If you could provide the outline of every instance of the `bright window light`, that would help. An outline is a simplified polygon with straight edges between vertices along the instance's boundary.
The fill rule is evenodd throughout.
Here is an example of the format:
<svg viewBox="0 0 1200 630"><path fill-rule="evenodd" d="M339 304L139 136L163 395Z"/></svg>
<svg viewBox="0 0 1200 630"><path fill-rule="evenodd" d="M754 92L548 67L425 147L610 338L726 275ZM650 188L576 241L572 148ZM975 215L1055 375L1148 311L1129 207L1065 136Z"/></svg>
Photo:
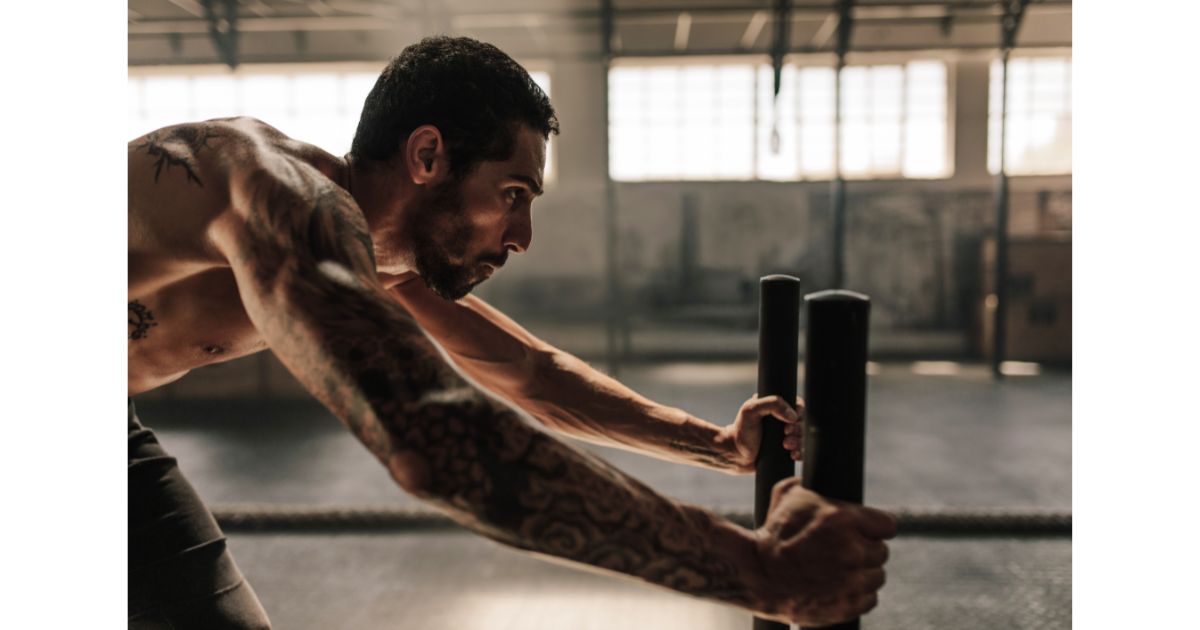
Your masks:
<svg viewBox="0 0 1200 630"><path fill-rule="evenodd" d="M378 70L359 67L341 69L323 65L307 70L290 66L286 72L263 67L250 67L236 71L182 67L166 69L156 68L144 74L132 74L128 80L129 119L128 136L132 138L165 126L185 122L235 116L251 116L270 124L289 136L318 146L335 155L343 155L349 151L364 101L378 77ZM547 72L530 72L531 77L549 95L550 78ZM551 180L553 162L548 148L546 179Z"/></svg>
<svg viewBox="0 0 1200 630"><path fill-rule="evenodd" d="M753 174L754 117L753 112L754 68L749 64L731 65L687 65L619 66L610 71L610 167L614 178L620 180L693 179L751 179Z"/></svg>
<svg viewBox="0 0 1200 630"><path fill-rule="evenodd" d="M788 181L832 178L834 170L834 70L788 64L782 69L780 98L774 99L771 67L751 60L740 59L701 65L653 61L619 65L610 70L610 166L614 178L623 181L670 180L773 180ZM931 178L949 175L946 71L943 62L915 61L908 64L847 67L843 74L842 170L848 178L894 177Z"/></svg>
<svg viewBox="0 0 1200 630"><path fill-rule="evenodd" d="M1008 100L1005 167L1007 173L1017 175L1070 174L1072 154L1071 60L1068 56L1047 58L1010 58L1008 70ZM991 73L989 113L988 162L990 173L999 172L1000 152L1001 66L998 60L992 63Z"/></svg>

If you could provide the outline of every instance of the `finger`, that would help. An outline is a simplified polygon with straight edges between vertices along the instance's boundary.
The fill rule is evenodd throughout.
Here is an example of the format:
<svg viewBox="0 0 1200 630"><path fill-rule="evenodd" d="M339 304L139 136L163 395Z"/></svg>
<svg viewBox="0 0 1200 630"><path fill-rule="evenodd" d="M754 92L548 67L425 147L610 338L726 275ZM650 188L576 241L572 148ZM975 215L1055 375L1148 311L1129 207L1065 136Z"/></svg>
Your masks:
<svg viewBox="0 0 1200 630"><path fill-rule="evenodd" d="M886 563L890 555L889 549L886 544L879 540L868 540L864 547L863 560L862 565L869 568L880 567Z"/></svg>
<svg viewBox="0 0 1200 630"><path fill-rule="evenodd" d="M803 417L805 413L806 407L804 400L800 397L797 397L795 403L794 407L800 416Z"/></svg>
<svg viewBox="0 0 1200 630"><path fill-rule="evenodd" d="M866 570L860 573L860 594L874 593L881 589L886 583L886 572L881 568L875 568Z"/></svg>
<svg viewBox="0 0 1200 630"><path fill-rule="evenodd" d="M778 396L771 396L764 398L755 400L751 412L760 417L764 417L768 415L772 416L786 423L795 423L799 422L801 418L794 408Z"/></svg>
<svg viewBox="0 0 1200 630"><path fill-rule="evenodd" d="M801 478L793 476L782 479L773 486L771 496L771 506L779 505L778 504L782 495L794 486L801 484Z"/></svg>
<svg viewBox="0 0 1200 630"><path fill-rule="evenodd" d="M853 611L855 616L861 616L873 609L878 605L878 595L874 592L869 593L856 596L850 599L850 607Z"/></svg>
<svg viewBox="0 0 1200 630"><path fill-rule="evenodd" d="M889 539L895 536L897 532L897 523L894 516L886 512L869 507L861 506L858 510L859 531L866 536L879 539Z"/></svg>
<svg viewBox="0 0 1200 630"><path fill-rule="evenodd" d="M799 452L803 451L804 437L804 430L801 423L784 424L784 431L785 439L790 438L794 440L794 446L789 446L785 443L785 448Z"/></svg>
<svg viewBox="0 0 1200 630"><path fill-rule="evenodd" d="M742 414L757 418L761 418L769 415L777 417L786 422L793 422L792 418L798 418L790 406L785 403L781 397L774 395L760 398L755 398L748 401L743 405Z"/></svg>
<svg viewBox="0 0 1200 630"><path fill-rule="evenodd" d="M792 436L784 438L783 443L784 448L793 451L799 450L801 445L801 441L799 438Z"/></svg>

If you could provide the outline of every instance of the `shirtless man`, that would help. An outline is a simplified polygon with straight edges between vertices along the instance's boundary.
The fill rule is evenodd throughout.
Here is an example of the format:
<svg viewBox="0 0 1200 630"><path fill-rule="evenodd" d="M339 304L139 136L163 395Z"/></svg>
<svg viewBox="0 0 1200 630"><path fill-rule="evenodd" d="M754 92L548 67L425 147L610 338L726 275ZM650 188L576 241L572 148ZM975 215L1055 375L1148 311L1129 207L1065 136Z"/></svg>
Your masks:
<svg viewBox="0 0 1200 630"><path fill-rule="evenodd" d="M778 397L748 400L731 425L720 427L646 399L534 336L468 292L531 244L531 203L541 193L546 141L559 127L549 100L517 63L490 45L463 38L430 38L408 48L387 67L367 99L350 154L340 159L250 118L224 119L162 128L129 143L129 395L136 395L179 378L191 369L270 348L304 386L350 429L404 489L481 535L511 546L743 608L765 618L821 626L861 615L875 606L895 521L884 512L820 498L791 479L776 485L767 525L752 532L701 508L664 497L607 464L552 437L528 419L567 435L735 474L753 473L762 419L772 415L790 424L785 444L798 457L800 415ZM230 557L217 524L150 431L139 423L130 403L130 627L268 628L268 618Z"/></svg>

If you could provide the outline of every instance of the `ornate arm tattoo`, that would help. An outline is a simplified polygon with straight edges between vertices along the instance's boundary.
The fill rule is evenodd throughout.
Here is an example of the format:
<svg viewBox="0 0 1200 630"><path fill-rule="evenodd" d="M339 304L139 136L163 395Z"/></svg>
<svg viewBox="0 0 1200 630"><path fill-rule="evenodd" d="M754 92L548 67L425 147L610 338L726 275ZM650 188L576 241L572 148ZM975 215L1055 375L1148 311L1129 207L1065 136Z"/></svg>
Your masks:
<svg viewBox="0 0 1200 630"><path fill-rule="evenodd" d="M374 285L374 267L365 222L346 193L337 187L311 188L298 195L272 184L252 185L243 233L231 257L247 308L283 363L355 433L406 489L441 508L461 524L501 543L634 576L679 591L745 606L753 597L730 549L748 534L707 511L668 500L607 464L534 428L515 412L472 387L447 364L406 311Z"/></svg>

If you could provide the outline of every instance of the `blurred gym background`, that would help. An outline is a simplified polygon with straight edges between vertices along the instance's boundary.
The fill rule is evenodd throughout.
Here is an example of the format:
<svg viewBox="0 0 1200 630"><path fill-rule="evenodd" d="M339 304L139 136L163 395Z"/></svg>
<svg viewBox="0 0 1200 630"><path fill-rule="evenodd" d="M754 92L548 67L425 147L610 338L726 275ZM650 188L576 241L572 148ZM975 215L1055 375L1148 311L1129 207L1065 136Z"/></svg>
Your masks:
<svg viewBox="0 0 1200 630"><path fill-rule="evenodd" d="M840 286L872 297L867 502L919 514L1066 519L1068 533L1024 535L1010 528L898 539L880 609L863 620L866 628L1070 628L1071 472L1071 3L1059 0L646 0L454 0L130 0L128 11L128 137L181 121L251 115L340 156L348 150L363 99L388 59L426 34L466 35L494 44L521 62L549 95L563 127L550 145L545 196L534 205L534 245L475 292L535 333L651 397L722 425L754 391L758 278L769 273L795 274L808 292ZM279 628L519 628L748 627L749 615L676 595L546 564L451 530L417 533L256 531L232 527L232 549ZM204 368L137 399L141 414L219 515L251 517L265 509L423 508L405 495L269 353ZM752 506L752 482L582 444L669 496L736 513Z"/></svg>

